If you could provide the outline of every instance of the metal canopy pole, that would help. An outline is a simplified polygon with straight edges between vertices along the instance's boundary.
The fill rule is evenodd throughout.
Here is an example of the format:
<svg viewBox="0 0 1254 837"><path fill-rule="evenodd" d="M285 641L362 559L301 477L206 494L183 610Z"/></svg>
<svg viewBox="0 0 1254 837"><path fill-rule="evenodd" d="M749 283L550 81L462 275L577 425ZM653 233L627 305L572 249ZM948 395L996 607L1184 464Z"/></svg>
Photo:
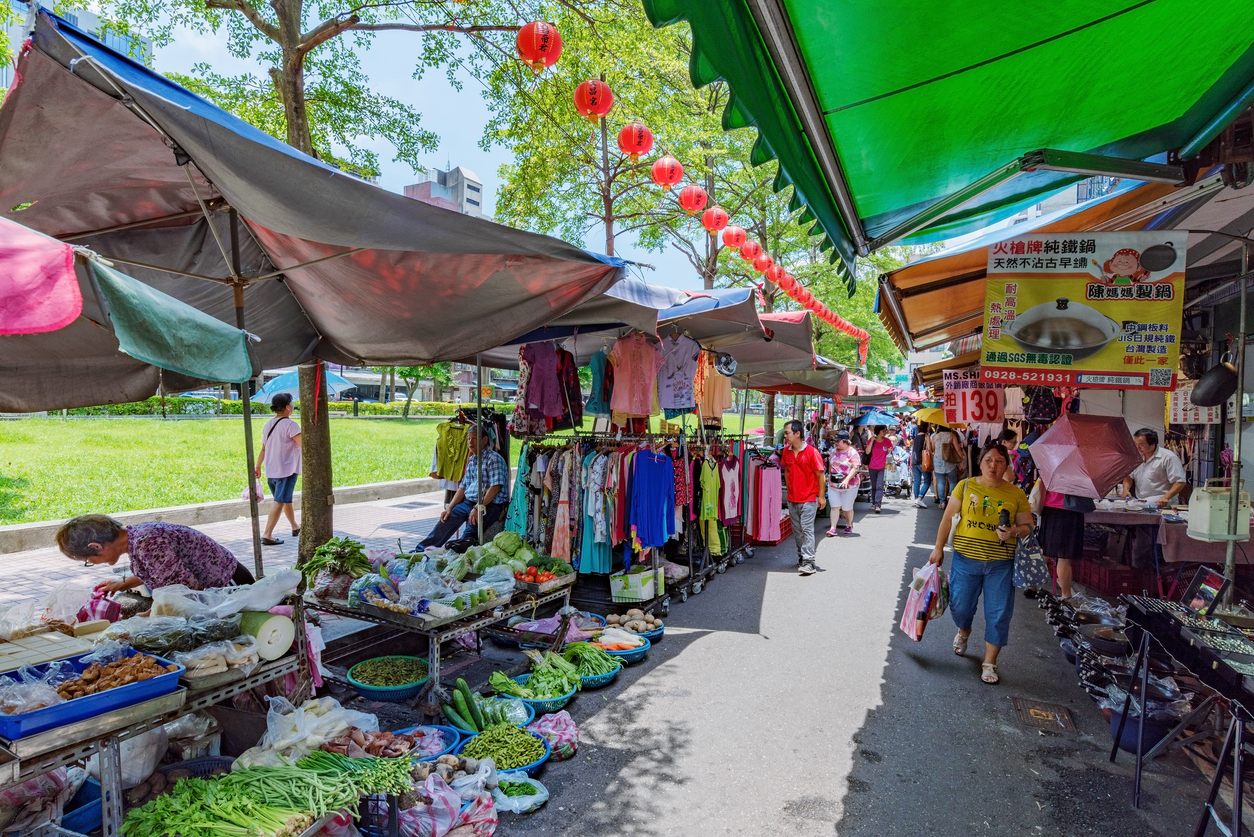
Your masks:
<svg viewBox="0 0 1254 837"><path fill-rule="evenodd" d="M482 502L485 493L483 483L483 458L484 452L482 442L485 429L483 422L482 387L482 377L483 369L481 355L476 354L476 407L477 413L474 433L475 437L477 483L478 489L478 499L474 502L482 511L476 511L476 523L478 542L482 544L484 537L484 517L486 513L486 506Z"/></svg>
<svg viewBox="0 0 1254 837"><path fill-rule="evenodd" d="M1237 381L1232 475L1230 479L1230 492L1227 535L1225 546L1225 576L1232 581L1224 595L1224 604L1231 607L1235 585L1235 552L1239 510L1239 500L1242 482L1241 460L1243 421L1244 380L1246 361L1247 274L1250 270L1250 244L1247 240L1242 246L1242 276L1239 283L1239 307L1237 339L1239 348L1236 354L1236 377Z"/></svg>
<svg viewBox="0 0 1254 837"><path fill-rule="evenodd" d="M247 480L254 563L256 579L261 579L264 573L262 556L258 498L255 492L255 457L251 405L251 396L247 381L239 383L244 425ZM238 231L238 215L233 207L229 213L230 225L231 267L233 275L232 286L237 328L245 330L244 290L246 286L244 280L240 277L241 269L240 246Z"/></svg>

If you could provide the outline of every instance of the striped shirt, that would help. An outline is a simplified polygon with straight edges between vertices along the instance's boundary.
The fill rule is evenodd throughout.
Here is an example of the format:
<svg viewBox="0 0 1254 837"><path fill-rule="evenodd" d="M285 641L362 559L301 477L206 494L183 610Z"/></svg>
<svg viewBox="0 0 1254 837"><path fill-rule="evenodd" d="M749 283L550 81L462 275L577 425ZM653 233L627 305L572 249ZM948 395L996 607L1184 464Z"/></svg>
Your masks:
<svg viewBox="0 0 1254 837"><path fill-rule="evenodd" d="M1016 544L1014 537L1004 542L998 538L997 529L1000 511L1005 508L1009 513L1010 521L1013 526L1019 514L1029 512L1029 502L1023 491L1015 485L1003 482L994 487L982 486L975 477L961 480L953 492L953 496L961 501L960 520L955 530L953 541L954 550L965 557L976 560L1013 560Z"/></svg>
<svg viewBox="0 0 1254 837"><path fill-rule="evenodd" d="M492 504L500 504L509 502L509 469L500 453L494 450L487 450L483 462L484 491L493 486L500 486L500 491L493 497ZM479 490L477 456L472 453L467 460L461 486L465 497L472 502L478 503L482 495Z"/></svg>

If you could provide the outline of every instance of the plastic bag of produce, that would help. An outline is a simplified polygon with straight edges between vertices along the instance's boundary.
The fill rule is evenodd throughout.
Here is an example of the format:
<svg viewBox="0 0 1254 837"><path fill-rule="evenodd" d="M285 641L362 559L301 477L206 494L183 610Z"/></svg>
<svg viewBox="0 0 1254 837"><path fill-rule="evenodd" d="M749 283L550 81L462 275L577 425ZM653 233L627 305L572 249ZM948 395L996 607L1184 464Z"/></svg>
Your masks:
<svg viewBox="0 0 1254 837"><path fill-rule="evenodd" d="M59 768L47 773L30 779L16 786L0 791L0 833L33 834L37 829L52 822L60 820L66 803L72 798L82 783L81 777L76 783L71 779L71 771L83 774L78 768Z"/></svg>
<svg viewBox="0 0 1254 837"><path fill-rule="evenodd" d="M288 569L264 578L252 584L195 591L183 585L172 585L154 590L152 613L158 616L213 617L220 618L236 614L242 611L265 611L278 604L296 589L301 580L300 572Z"/></svg>
<svg viewBox="0 0 1254 837"><path fill-rule="evenodd" d="M348 598L349 591L355 578L348 573L340 573L327 569L323 569L318 572L315 578L313 586L313 594L319 598L330 598L344 600Z"/></svg>
<svg viewBox="0 0 1254 837"><path fill-rule="evenodd" d="M578 730L577 726L567 711L563 710L556 713L544 715L525 728L544 737L551 746L551 760L559 761L571 758L576 754L578 743Z"/></svg>
<svg viewBox="0 0 1254 837"><path fill-rule="evenodd" d="M422 796L432 801L398 812L398 821L402 837L443 837L457 825L460 818L462 801L459 795L438 775L432 773L424 782L421 789Z"/></svg>
<svg viewBox="0 0 1254 837"><path fill-rule="evenodd" d="M548 801L549 793L544 785L537 781L528 777L525 772L508 772L499 774L499 785L491 792L497 811L518 814L526 814L536 811ZM533 792L526 791L525 785L532 786Z"/></svg>
<svg viewBox="0 0 1254 837"><path fill-rule="evenodd" d="M250 766L291 764L352 727L356 727L364 732L377 732L379 728L377 717L366 713L345 709L334 698L324 697L307 701L298 707L283 697L270 697L267 715L267 729L258 745L240 755L232 767L241 769Z"/></svg>
<svg viewBox="0 0 1254 837"><path fill-rule="evenodd" d="M479 760L474 772L451 780L450 785L463 801L469 801L496 786L497 782L497 773L494 761L490 757ZM472 766L468 760L468 767Z"/></svg>
<svg viewBox="0 0 1254 837"><path fill-rule="evenodd" d="M158 727L140 735L123 740L120 745L121 783L123 789L128 790L135 787L149 778L168 749L168 736L164 727ZM92 755L87 763L87 771L93 777L99 779L100 775L98 755Z"/></svg>
<svg viewBox="0 0 1254 837"><path fill-rule="evenodd" d="M55 686L59 672L55 664L47 673L41 676L33 673L29 668L25 668L16 673L16 677L12 675L0 678L0 712L7 714L21 714L64 702L64 700L58 693Z"/></svg>
<svg viewBox="0 0 1254 837"><path fill-rule="evenodd" d="M526 621L518 623L512 626L515 630L530 633L554 637L559 628L561 620L561 615L555 615L540 620ZM579 629L573 619L568 625L565 642L569 643L590 640L592 635Z"/></svg>
<svg viewBox="0 0 1254 837"><path fill-rule="evenodd" d="M95 590L86 604L77 611L76 618L78 622L85 622L102 619L112 622L118 622L122 617L122 606L103 590Z"/></svg>
<svg viewBox="0 0 1254 837"><path fill-rule="evenodd" d="M37 628L42 629L33 603L24 603L6 609L0 617L0 640L7 641L29 635Z"/></svg>

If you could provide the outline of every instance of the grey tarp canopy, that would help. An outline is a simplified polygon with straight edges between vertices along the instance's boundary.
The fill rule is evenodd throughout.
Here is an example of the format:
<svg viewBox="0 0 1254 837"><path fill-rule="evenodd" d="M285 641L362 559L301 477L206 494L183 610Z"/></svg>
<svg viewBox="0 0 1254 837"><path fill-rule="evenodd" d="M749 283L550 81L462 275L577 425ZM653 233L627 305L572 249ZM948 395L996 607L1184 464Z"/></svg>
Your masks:
<svg viewBox="0 0 1254 837"><path fill-rule="evenodd" d="M236 320L231 277L243 277L246 329L260 339L254 351L266 369L320 358L337 363L419 363L470 356L548 323L580 303L600 294L620 279L623 264L551 238L520 231L394 195L298 152L92 39L61 19L42 11L0 113L0 214L52 236L91 248L136 278L229 324ZM68 381L50 401L37 381L50 372L43 354L16 353L7 346L2 359L5 409L19 411L136 400L152 392L146 383L84 375ZM72 359L89 364L83 345Z"/></svg>

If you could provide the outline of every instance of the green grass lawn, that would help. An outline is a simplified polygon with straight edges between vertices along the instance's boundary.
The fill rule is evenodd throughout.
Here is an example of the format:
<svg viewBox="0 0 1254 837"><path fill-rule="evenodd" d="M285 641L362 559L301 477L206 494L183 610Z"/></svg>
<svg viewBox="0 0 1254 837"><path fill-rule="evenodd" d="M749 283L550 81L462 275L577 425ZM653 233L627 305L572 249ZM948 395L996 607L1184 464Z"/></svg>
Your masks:
<svg viewBox="0 0 1254 837"><path fill-rule="evenodd" d="M63 419L50 418L0 421L0 525L61 519L84 513L111 513L239 498L246 485L242 421L238 419L163 420L155 418ZM436 421L340 418L331 420L334 485L343 486L424 477L428 474L435 438ZM748 416L747 427L761 427L762 416ZM254 420L258 449L264 419ZM739 416L727 415L731 429L739 427Z"/></svg>

